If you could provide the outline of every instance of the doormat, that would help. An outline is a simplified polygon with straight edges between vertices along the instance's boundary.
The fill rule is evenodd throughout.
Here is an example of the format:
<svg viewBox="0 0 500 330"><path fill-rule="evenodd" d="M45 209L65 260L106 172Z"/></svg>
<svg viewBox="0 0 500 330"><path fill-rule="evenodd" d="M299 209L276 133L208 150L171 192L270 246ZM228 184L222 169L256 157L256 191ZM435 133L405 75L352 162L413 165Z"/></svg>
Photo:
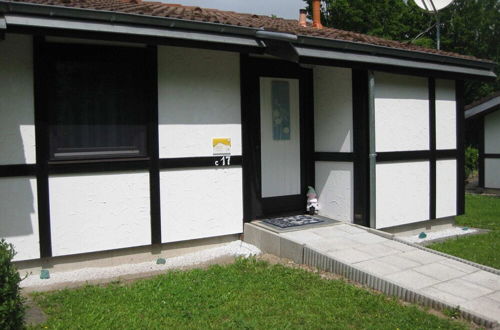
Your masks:
<svg viewBox="0 0 500 330"><path fill-rule="evenodd" d="M281 228L285 228L301 226L311 224L320 223L325 221L314 216L306 215L298 215L296 216L280 217L261 220L265 223Z"/></svg>

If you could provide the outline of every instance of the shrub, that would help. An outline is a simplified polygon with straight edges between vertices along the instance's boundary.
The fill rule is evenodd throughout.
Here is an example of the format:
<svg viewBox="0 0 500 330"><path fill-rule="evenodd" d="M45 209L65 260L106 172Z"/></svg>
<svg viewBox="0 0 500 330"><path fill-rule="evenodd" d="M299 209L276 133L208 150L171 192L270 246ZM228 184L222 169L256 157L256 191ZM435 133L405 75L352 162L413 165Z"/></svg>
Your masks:
<svg viewBox="0 0 500 330"><path fill-rule="evenodd" d="M12 245L7 243L3 238L0 241L0 329L18 329L23 328L25 309L23 303L23 298L20 293L19 284L21 280L20 276L12 262L15 252Z"/></svg>
<svg viewBox="0 0 500 330"><path fill-rule="evenodd" d="M478 149L477 149L470 146L466 148L465 153L465 176L466 180L468 179L471 174L473 174L473 172L478 170L478 164L479 154Z"/></svg>

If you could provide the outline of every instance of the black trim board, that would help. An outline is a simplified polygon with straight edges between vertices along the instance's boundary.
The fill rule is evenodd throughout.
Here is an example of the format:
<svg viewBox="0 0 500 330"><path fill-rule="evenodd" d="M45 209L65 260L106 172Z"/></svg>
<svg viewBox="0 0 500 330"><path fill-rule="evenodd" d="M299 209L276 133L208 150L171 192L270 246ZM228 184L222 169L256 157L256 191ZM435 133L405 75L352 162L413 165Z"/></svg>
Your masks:
<svg viewBox="0 0 500 330"><path fill-rule="evenodd" d="M34 164L16 164L12 165L0 165L0 178L5 177L19 177L32 176L36 176L37 172L37 166Z"/></svg>
<svg viewBox="0 0 500 330"><path fill-rule="evenodd" d="M39 242L40 246L40 258L52 257L50 215L49 184L48 175L49 137L48 116L46 104L46 90L45 77L47 77L45 61L43 55L42 48L44 41L43 37L36 36L33 38L34 92L35 116L36 159L37 194L38 208Z"/></svg>
<svg viewBox="0 0 500 330"><path fill-rule="evenodd" d="M465 212L465 133L464 135L465 127L464 96L465 90L464 81L457 80L455 84L456 106L456 130L457 152L457 215L463 215Z"/></svg>
<svg viewBox="0 0 500 330"><path fill-rule="evenodd" d="M162 169L190 168L215 167L239 166L242 165L242 156L230 156L230 163L225 165L216 166L214 161L221 161L221 157L228 157L226 156L210 156L208 157L197 157L175 158L163 158L159 160L159 168Z"/></svg>
<svg viewBox="0 0 500 330"><path fill-rule="evenodd" d="M368 71L353 69L352 74L353 117L353 144L354 148L353 181L354 198L353 203L354 223L368 227L370 226L370 197L369 152L369 92Z"/></svg>
<svg viewBox="0 0 500 330"><path fill-rule="evenodd" d="M144 64L148 70L149 81L145 82L150 86L149 90L150 94L149 98L150 117L148 123L148 153L150 158L149 163L150 198L151 244L161 244L162 240L161 233L161 217L159 160L159 134L158 130L159 125L158 112L158 80L157 55L158 51L156 46L148 46L148 62Z"/></svg>
<svg viewBox="0 0 500 330"><path fill-rule="evenodd" d="M315 152L314 155L314 160L317 161L324 161L343 162L353 162L355 159L355 153L347 152Z"/></svg>
<svg viewBox="0 0 500 330"><path fill-rule="evenodd" d="M457 150L453 149L444 149L442 150L437 150L433 151L429 150L402 151L386 152L381 152L377 153L377 162L417 161L428 161L434 158L437 159L452 159L457 157Z"/></svg>
<svg viewBox="0 0 500 330"><path fill-rule="evenodd" d="M500 153L485 153L484 156L484 158L499 159L500 159Z"/></svg>
<svg viewBox="0 0 500 330"><path fill-rule="evenodd" d="M429 78L428 81L429 103L429 144L430 148L429 169L429 185L430 189L429 200L429 215L430 219L436 219L436 202L437 194L436 181L436 149L436 84L434 78Z"/></svg>

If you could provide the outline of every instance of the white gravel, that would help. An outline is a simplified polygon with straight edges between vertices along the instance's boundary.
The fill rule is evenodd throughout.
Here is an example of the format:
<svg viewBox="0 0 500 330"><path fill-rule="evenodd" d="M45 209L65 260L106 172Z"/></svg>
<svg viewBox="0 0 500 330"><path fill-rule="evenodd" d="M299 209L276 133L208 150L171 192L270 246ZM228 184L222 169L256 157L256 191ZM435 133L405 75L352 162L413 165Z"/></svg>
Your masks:
<svg viewBox="0 0 500 330"><path fill-rule="evenodd" d="M464 230L464 227L455 227L451 228L437 231L426 232L424 231L427 235L427 237L422 239L419 238L419 234L408 236L398 236L398 238L411 243L420 243L424 242L438 239L443 238L458 236L469 234L477 232L477 230L472 228L468 228L467 230Z"/></svg>
<svg viewBox="0 0 500 330"><path fill-rule="evenodd" d="M50 286L65 283L67 284L98 280L103 280L122 276L160 271L191 266L204 263L214 259L226 256L243 257L247 257L260 254L261 252L257 247L238 240L222 246L176 257L170 258L166 258L166 264L156 264L156 258L152 257L152 261L133 264L126 264L110 267L94 267L84 268L72 271L62 272L50 272L50 278L41 280L39 272L31 274L21 282L21 288Z"/></svg>

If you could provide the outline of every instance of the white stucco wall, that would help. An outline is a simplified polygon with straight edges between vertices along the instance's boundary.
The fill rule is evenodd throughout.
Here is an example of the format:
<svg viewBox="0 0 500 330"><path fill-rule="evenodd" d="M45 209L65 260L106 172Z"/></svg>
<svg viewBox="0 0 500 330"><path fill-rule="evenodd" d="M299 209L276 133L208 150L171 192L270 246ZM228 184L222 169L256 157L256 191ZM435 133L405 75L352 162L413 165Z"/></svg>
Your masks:
<svg viewBox="0 0 500 330"><path fill-rule="evenodd" d="M451 80L443 80L437 79L436 82L436 149L456 149L457 146L456 141L456 106L455 85L455 81Z"/></svg>
<svg viewBox="0 0 500 330"><path fill-rule="evenodd" d="M429 116L428 83L426 78L377 72L375 75L375 104L376 148L376 152L393 151L429 150Z"/></svg>
<svg viewBox="0 0 500 330"><path fill-rule="evenodd" d="M439 218L453 216L457 215L457 165L456 160L438 160L436 163L436 217Z"/></svg>
<svg viewBox="0 0 500 330"><path fill-rule="evenodd" d="M318 194L320 207L319 214L331 218L348 222L353 222L353 164L349 162L325 162L321 161L315 163L316 183L316 190Z"/></svg>
<svg viewBox="0 0 500 330"><path fill-rule="evenodd" d="M429 161L419 161L416 162L380 163L376 165L376 228L384 228L412 223L429 219Z"/></svg>
<svg viewBox="0 0 500 330"><path fill-rule="evenodd" d="M34 116L33 70L32 49L32 37L26 35L6 34L5 40L0 41L0 148L1 152L0 165L34 163L36 162Z"/></svg>
<svg viewBox="0 0 500 330"><path fill-rule="evenodd" d="M485 153L500 153L500 110L488 114L484 118L485 150ZM500 172L497 172L497 175L500 175Z"/></svg>
<svg viewBox="0 0 500 330"><path fill-rule="evenodd" d="M58 175L49 177L52 246L54 256L123 248L151 244L149 184L149 174L145 172L123 173L88 174L76 175Z"/></svg>
<svg viewBox="0 0 500 330"><path fill-rule="evenodd" d="M37 189L36 178L22 177L14 178L0 178L0 238L5 238L8 242L13 244L17 253L14 258L15 261L40 258L37 201Z"/></svg>
<svg viewBox="0 0 500 330"><path fill-rule="evenodd" d="M314 66L314 87L315 151L320 152L353 152L352 142L353 136L352 137L353 121L352 114L353 110L352 105L352 69L318 66Z"/></svg>
<svg viewBox="0 0 500 330"><path fill-rule="evenodd" d="M485 158L485 168L484 179L485 187L487 188L491 188L500 189L500 159Z"/></svg>
<svg viewBox="0 0 500 330"><path fill-rule="evenodd" d="M241 233L243 230L242 167L232 167L230 168L213 168L166 170L160 172L162 228L162 242L171 242Z"/></svg>
<svg viewBox="0 0 500 330"><path fill-rule="evenodd" d="M232 155L241 155L241 119L239 57L237 53L174 47L159 46L158 51L158 86L159 108L159 153L161 158L178 157L212 156L212 138L231 138L232 146Z"/></svg>

